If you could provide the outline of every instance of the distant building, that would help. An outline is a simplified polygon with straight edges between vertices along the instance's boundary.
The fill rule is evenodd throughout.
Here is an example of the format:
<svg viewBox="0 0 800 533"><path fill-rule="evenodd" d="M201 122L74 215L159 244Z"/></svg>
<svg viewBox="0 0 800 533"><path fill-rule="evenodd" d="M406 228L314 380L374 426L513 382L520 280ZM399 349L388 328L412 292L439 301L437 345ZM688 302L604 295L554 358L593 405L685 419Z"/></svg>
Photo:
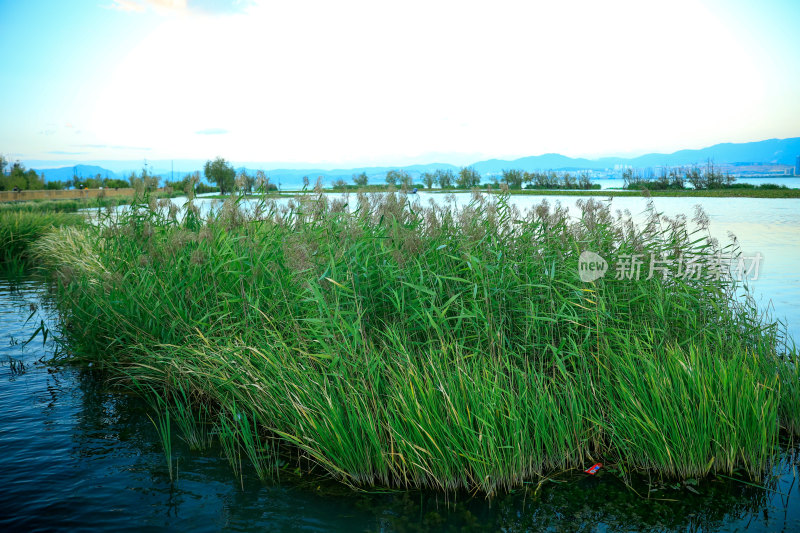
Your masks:
<svg viewBox="0 0 800 533"><path fill-rule="evenodd" d="M796 176L800 176L800 156L799 154L796 158L796 162L794 170L794 175Z"/></svg>

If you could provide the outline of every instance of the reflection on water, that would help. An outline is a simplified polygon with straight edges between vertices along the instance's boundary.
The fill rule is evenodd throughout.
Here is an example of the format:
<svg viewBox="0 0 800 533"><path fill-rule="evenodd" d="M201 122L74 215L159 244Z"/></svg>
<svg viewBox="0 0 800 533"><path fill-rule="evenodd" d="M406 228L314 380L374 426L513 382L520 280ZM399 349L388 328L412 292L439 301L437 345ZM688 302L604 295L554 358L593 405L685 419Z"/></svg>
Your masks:
<svg viewBox="0 0 800 533"><path fill-rule="evenodd" d="M23 344L37 327L33 320L26 323L31 303L47 307L43 282L30 278L16 280L0 279L0 404L4 408L0 425L0 530L62 529L67 530L94 529L139 530L143 528L191 530L243 530L376 531L593 530L683 530L724 531L748 527L755 530L798 530L800 526L800 488L795 479L798 460L793 451L781 454L767 490L720 478L685 484L648 483L638 478L630 489L605 469L594 477L563 474L490 501L481 496L389 491L358 492L319 477L289 470L281 474L282 483L262 484L253 475L236 481L219 449L197 454L176 442L178 479L171 484L156 433L142 404L131 396L108 390L100 378L87 369L59 368L44 363L55 347L50 339L44 346L39 337L24 348Z"/></svg>

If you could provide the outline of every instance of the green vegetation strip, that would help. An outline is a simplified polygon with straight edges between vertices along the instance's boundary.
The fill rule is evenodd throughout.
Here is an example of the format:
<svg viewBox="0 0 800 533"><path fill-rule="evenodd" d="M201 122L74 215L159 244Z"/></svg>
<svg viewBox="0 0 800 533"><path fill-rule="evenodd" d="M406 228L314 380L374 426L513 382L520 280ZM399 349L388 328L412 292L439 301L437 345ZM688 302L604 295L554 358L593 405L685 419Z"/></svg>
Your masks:
<svg viewBox="0 0 800 533"><path fill-rule="evenodd" d="M235 472L250 471L273 478L284 460L312 467L352 485L505 491L552 472L614 462L620 472L647 471L663 477L685 479L716 473L761 478L774 458L779 433L800 434L800 377L796 350L752 302L733 297L740 288L730 277L689 279L667 276L616 281L612 275L589 284L579 280L577 259L582 250L592 250L610 260L623 254L690 255L710 261L720 249L708 236L701 213L695 230L683 219L667 219L654 212L641 228L595 201L582 202L578 220L544 203L525 213L508 204L508 196L477 197L467 208L412 207L403 195L359 195L350 206L318 194L292 200L287 209L266 201L245 214L233 197L204 221L190 202L182 216L140 203L119 217L88 228L66 228L45 235L35 245L36 258L56 274L58 306L64 321L63 335L75 362L88 362L150 399L166 449L171 447L169 419L189 445L201 449L218 439Z"/></svg>
<svg viewBox="0 0 800 533"><path fill-rule="evenodd" d="M780 189L742 188L722 188L724 189L696 190L689 189L677 190L663 190L651 191L615 189L549 189L510 189L502 194L521 195L550 196L577 196L600 197L684 197L759 198L800 198L800 189L784 188ZM325 192L337 193L378 192L390 192L393 188L378 186L369 186L365 188L336 187L325 189ZM419 189L419 192L425 192L438 194L461 193L469 193L472 189L463 189L451 188L449 189ZM291 191L287 190L282 194L315 194L310 190L303 191L299 190ZM488 189L483 188L484 192L500 193L498 188Z"/></svg>
<svg viewBox="0 0 800 533"><path fill-rule="evenodd" d="M86 200L43 200L0 203L0 265L6 270L13 270L15 265L26 268L31 266L31 258L28 252L31 244L50 231L56 228L70 226L86 226L86 217L77 211L84 209L108 208L133 203L135 198L125 197L115 197ZM158 193L150 198L172 196L172 193Z"/></svg>
<svg viewBox="0 0 800 533"><path fill-rule="evenodd" d="M509 194L521 195L568 196L622 197L634 197L638 196L653 197L685 197L689 198L696 197L745 198L800 198L800 189L755 189L725 188L723 189L697 190L667 190L649 191L604 189L606 190L510 190Z"/></svg>
<svg viewBox="0 0 800 533"><path fill-rule="evenodd" d="M20 210L16 211L4 209L0 209L0 266L7 267L12 264L24 264L30 261L29 250L32 243L53 229L66 226L78 226L84 224L84 217L78 214L59 212L49 212Z"/></svg>

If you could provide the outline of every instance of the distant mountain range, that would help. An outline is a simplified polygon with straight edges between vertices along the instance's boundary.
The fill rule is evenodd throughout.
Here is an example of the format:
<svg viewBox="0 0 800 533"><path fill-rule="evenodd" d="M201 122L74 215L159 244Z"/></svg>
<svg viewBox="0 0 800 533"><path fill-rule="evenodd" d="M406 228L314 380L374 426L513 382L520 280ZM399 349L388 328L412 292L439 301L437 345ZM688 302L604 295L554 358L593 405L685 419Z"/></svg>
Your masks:
<svg viewBox="0 0 800 533"><path fill-rule="evenodd" d="M36 168L37 173L44 174L46 181L64 181L72 179L73 176L88 177L93 177L99 174L104 178L106 177L115 179L122 177L117 174L103 167L95 165L89 165L80 164L72 166L55 168Z"/></svg>
<svg viewBox="0 0 800 533"><path fill-rule="evenodd" d="M596 170L611 169L618 165L630 166L636 168L646 168L664 166L683 166L695 164L702 164L710 160L718 165L751 165L756 164L793 165L800 154L800 137L784 139L772 139L763 141L744 143L724 143L701 149L691 150L682 150L669 154L653 153L631 158L611 157L595 159L572 158L558 154L548 154L526 157L509 161L495 159L478 162L473 165L481 174L498 172L504 169L515 168L529 171L536 170Z"/></svg>
<svg viewBox="0 0 800 533"><path fill-rule="evenodd" d="M723 143L696 150L682 150L669 154L653 153L631 158L609 157L595 159L573 158L559 154L546 154L510 160L493 159L475 162L472 166L484 176L500 173L503 169L538 170L606 170L627 166L638 168L647 168L663 166L681 166L704 163L710 159L717 165L793 165L800 154L800 137L743 143ZM439 169L458 171L459 166L443 163L420 164L401 167L393 166L380 166L339 169L300 168L270 168L270 164L247 163L237 169L252 172L259 168L266 170L272 181L292 186L301 183L304 176L308 176L312 182L321 175L328 182L341 178L349 180L353 174L365 172L372 178L383 176L389 170L401 168L414 176ZM142 163L133 161L101 161L96 165L78 164L56 168L46 168L48 161L30 161L27 165L44 174L46 180L67 180L76 174L83 177L99 175L104 177L124 179L132 172L123 168L140 169ZM152 172L168 179L172 174L177 179L190 172L202 169L203 160L181 160L176 162L179 169L154 168ZM155 161L154 165L167 166L171 161Z"/></svg>

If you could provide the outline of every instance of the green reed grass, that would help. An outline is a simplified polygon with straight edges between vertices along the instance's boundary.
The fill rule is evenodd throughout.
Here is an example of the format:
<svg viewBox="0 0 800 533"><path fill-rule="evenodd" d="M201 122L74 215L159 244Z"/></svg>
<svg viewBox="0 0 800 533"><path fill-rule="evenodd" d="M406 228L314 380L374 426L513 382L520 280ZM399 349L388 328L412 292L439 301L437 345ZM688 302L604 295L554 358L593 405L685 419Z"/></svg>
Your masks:
<svg viewBox="0 0 800 533"><path fill-rule="evenodd" d="M54 212L20 211L0 210L0 264L5 264L13 262L28 262L29 257L28 253L30 245L46 233L58 227L65 226L76 226L84 224L84 217L77 214Z"/></svg>
<svg viewBox="0 0 800 533"><path fill-rule="evenodd" d="M171 409L160 396L148 396L157 400L153 402L153 410L155 417L148 415L156 430L161 441L164 455L167 464L170 481L174 480L173 458L172 445L172 429L170 413Z"/></svg>
<svg viewBox="0 0 800 533"><path fill-rule="evenodd" d="M114 207L120 205L127 205L132 201L132 197L112 197L110 198L74 199L48 200L35 200L16 202L8 202L0 203L0 213L15 212L42 213L74 213L83 209Z"/></svg>
<svg viewBox="0 0 800 533"><path fill-rule="evenodd" d="M189 393L178 382L172 390L171 403L172 418L181 433L182 438L192 451L204 451L210 448L213 442L212 435L212 421L208 406L204 403L191 400Z"/></svg>
<svg viewBox="0 0 800 533"><path fill-rule="evenodd" d="M579 280L577 259L582 250L592 250L611 260L624 254L692 255L709 265L722 248L708 237L706 217L668 219L651 209L642 225L596 201L582 201L580 217L571 219L563 208L544 203L524 213L509 204L507 195L477 196L468 207L414 205L402 194L350 196L344 203L313 194L281 207L267 200L245 211L234 197L205 219L189 201L182 217L144 202L94 227L49 234L35 244L37 258L57 273L59 305L75 359L92 361L118 376L168 392L163 396L218 414L217 435L237 475L250 468L263 478L277 466L276 452L292 453L349 484L506 491L554 470L584 468L597 461L617 464L622 471L645 470L664 477L687 478L742 470L757 479L768 468L781 430L797 435L800 391L796 348L749 300L735 297L742 289L730 275L684 279L668 275L617 281L612 274L590 284Z"/></svg>
<svg viewBox="0 0 800 533"><path fill-rule="evenodd" d="M127 205L138 200L136 196L116 196L112 197L102 197L78 199L31 200L8 202L0 202L0 214L14 212L45 213L74 213L84 209L91 209L106 208ZM159 192L149 193L149 197L156 199L171 198L185 195L183 191Z"/></svg>
<svg viewBox="0 0 800 533"><path fill-rule="evenodd" d="M0 203L0 213L18 212L55 213L73 213L78 211L79 209L87 207L87 202L80 200L31 200L33 201L11 202Z"/></svg>
<svg viewBox="0 0 800 533"><path fill-rule="evenodd" d="M219 416L219 422L217 428L217 435L225 456L227 459L234 473L240 480L243 486L243 472L242 455L243 447L241 446L239 436L237 432L237 423L229 418L229 413L222 412Z"/></svg>

